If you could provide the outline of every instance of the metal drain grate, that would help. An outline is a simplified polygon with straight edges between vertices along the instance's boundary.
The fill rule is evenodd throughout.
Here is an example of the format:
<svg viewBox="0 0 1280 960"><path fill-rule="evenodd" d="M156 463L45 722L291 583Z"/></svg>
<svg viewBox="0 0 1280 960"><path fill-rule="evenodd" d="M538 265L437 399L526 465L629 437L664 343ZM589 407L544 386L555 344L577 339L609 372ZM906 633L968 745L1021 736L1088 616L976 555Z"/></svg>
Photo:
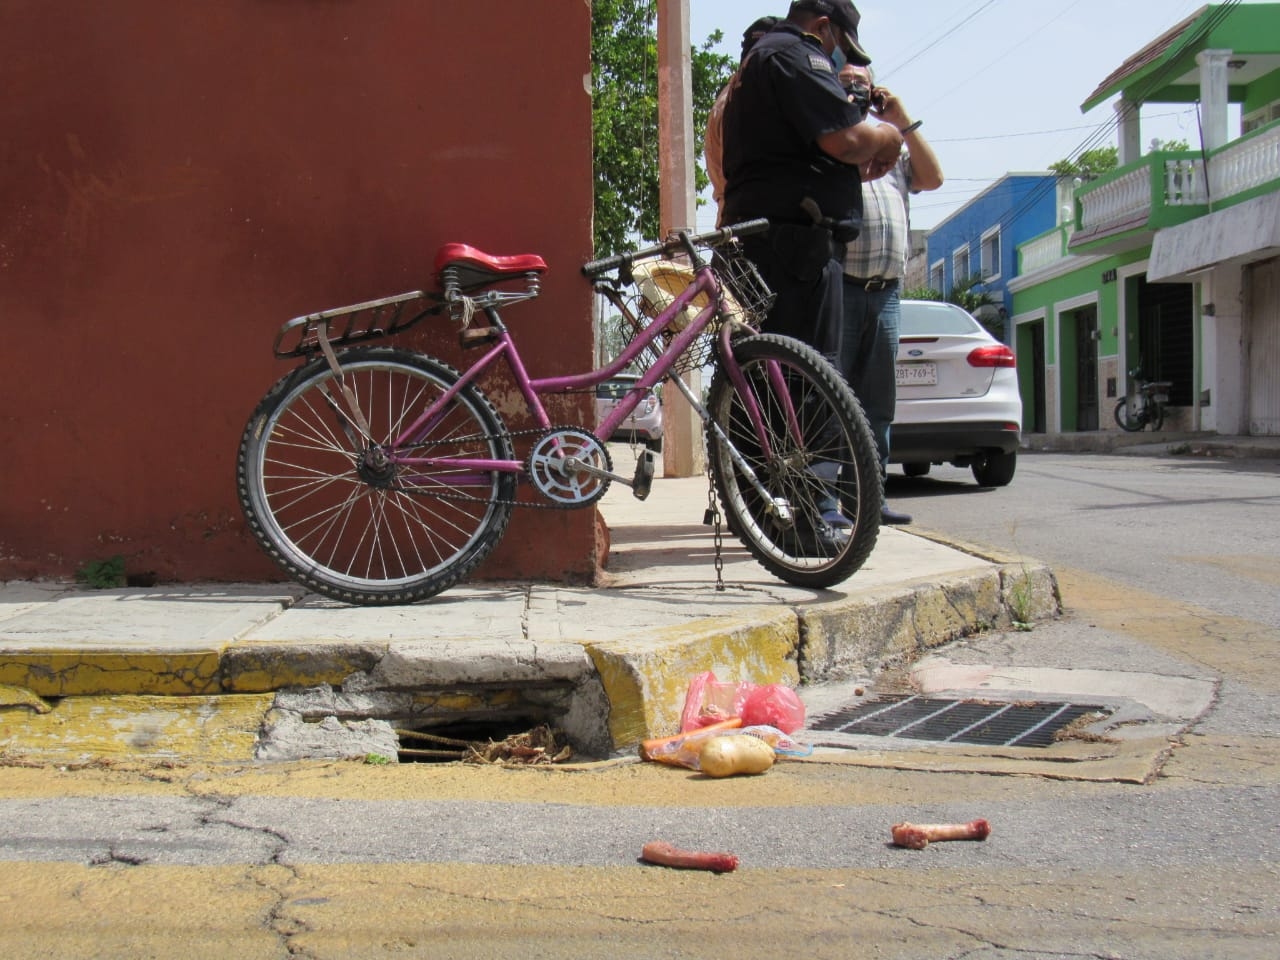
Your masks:
<svg viewBox="0 0 1280 960"><path fill-rule="evenodd" d="M809 730L994 746L1045 747L1053 743L1057 732L1086 715L1107 713L1104 707L1060 702L1028 702L1006 703L976 700L957 700L904 695L879 697L833 713L812 723Z"/></svg>

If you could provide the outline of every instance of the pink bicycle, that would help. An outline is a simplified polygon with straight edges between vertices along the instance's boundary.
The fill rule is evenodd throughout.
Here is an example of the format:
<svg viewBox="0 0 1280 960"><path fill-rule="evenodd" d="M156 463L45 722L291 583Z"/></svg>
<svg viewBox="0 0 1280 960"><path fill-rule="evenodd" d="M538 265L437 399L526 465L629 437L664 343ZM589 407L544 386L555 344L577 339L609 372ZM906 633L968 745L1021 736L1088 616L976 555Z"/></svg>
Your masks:
<svg viewBox="0 0 1280 960"><path fill-rule="evenodd" d="M304 361L269 390L249 419L238 450L238 494L250 529L265 552L299 583L328 597L355 604L402 604L430 598L470 574L502 539L515 505L578 509L593 504L617 481L645 499L655 470L652 453L641 452L633 477L617 475L604 441L654 385L664 380L684 394L705 424L717 552L722 508L730 530L768 571L791 584L823 589L845 580L863 564L877 539L881 496L879 462L861 407L841 376L818 352L791 338L757 332L773 296L739 248L737 237L768 227L759 221L695 235L684 233L653 247L588 263L581 269L618 313L610 319L625 343L614 362L586 373L539 378L529 376L501 312L508 306L537 297L546 264L539 255L493 256L459 243L442 246L435 261L439 290L412 292L298 317L284 324L273 347L277 357ZM427 316L447 312L459 324L461 345L482 352L464 372L415 350L352 345L402 332ZM588 391L626 369L642 371L634 388L597 428L554 424L543 400ZM498 364L505 364L526 404L531 427L511 431L481 388L482 378ZM705 402L678 375L694 368L712 369Z"/></svg>

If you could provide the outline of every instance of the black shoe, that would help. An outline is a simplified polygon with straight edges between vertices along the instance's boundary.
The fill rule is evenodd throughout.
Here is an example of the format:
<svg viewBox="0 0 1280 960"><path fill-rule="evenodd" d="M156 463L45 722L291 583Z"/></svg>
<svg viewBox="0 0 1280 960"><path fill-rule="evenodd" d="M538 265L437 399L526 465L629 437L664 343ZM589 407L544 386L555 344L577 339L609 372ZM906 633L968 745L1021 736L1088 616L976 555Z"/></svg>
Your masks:
<svg viewBox="0 0 1280 960"><path fill-rule="evenodd" d="M882 505L881 512L881 520L882 524L897 525L906 525L911 523L912 519L911 515L895 511L887 505Z"/></svg>

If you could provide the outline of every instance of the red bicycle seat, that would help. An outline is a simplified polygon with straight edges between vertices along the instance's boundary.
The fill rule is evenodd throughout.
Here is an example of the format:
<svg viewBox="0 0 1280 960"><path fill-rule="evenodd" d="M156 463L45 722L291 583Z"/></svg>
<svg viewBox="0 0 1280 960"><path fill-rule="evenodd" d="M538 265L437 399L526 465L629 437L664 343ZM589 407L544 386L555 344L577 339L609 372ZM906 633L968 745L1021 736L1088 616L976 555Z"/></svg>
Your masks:
<svg viewBox="0 0 1280 960"><path fill-rule="evenodd" d="M435 262L435 268L438 273L450 264L460 263L468 267L468 272L496 276L522 275L530 272L541 273L547 271L547 265L541 256L532 254L505 256L498 256L487 254L469 245L458 243L449 243L442 246L438 251Z"/></svg>

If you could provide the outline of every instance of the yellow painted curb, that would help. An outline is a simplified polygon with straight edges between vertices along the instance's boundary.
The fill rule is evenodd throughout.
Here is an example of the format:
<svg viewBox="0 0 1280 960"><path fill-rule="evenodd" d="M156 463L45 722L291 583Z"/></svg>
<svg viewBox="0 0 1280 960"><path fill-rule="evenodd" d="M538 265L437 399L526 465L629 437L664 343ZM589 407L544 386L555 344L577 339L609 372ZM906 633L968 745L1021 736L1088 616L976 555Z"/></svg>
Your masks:
<svg viewBox="0 0 1280 960"><path fill-rule="evenodd" d="M246 696L176 697L169 696L149 697L125 696L65 698L45 714L35 714L23 707L0 708L0 743L7 758L23 757L51 762L84 762L103 759L162 759L222 761L252 761L255 744L264 716L273 703L274 695Z"/></svg>
<svg viewBox="0 0 1280 960"><path fill-rule="evenodd" d="M797 658L800 642L800 622L794 610L760 610L760 616L718 620L713 628L704 625L673 627L656 632L652 639L587 643L585 647L594 664L610 704L609 731L615 749L622 750L639 744L642 740L677 733L689 681L696 675L711 669L719 680L797 685L799 681Z"/></svg>
<svg viewBox="0 0 1280 960"><path fill-rule="evenodd" d="M70 697L108 695L209 695L219 693L219 652L214 650L187 652L136 652L78 650L26 652L0 664L0 683L24 687L41 697Z"/></svg>

